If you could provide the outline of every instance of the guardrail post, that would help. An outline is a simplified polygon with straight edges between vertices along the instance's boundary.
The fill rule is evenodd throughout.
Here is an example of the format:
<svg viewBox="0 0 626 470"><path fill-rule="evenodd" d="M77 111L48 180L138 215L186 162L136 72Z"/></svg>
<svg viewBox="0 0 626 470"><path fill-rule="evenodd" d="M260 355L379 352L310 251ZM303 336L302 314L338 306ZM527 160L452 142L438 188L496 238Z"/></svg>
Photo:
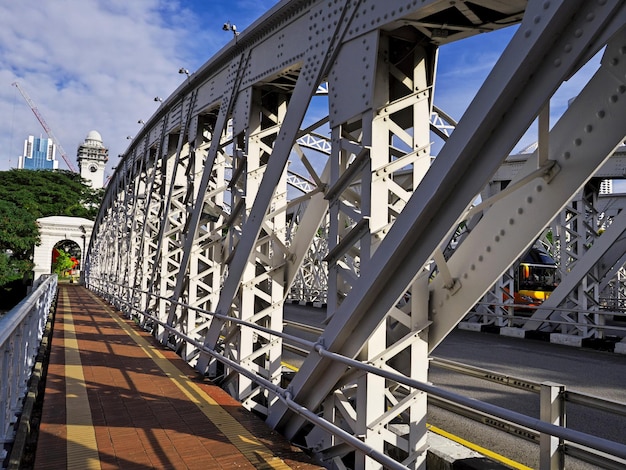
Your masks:
<svg viewBox="0 0 626 470"><path fill-rule="evenodd" d="M565 386L563 385L550 382L546 382L541 384L540 401L540 420L559 426L565 427L565 405L564 396ZM564 468L563 444L562 439L545 433L540 433L540 470L560 470Z"/></svg>

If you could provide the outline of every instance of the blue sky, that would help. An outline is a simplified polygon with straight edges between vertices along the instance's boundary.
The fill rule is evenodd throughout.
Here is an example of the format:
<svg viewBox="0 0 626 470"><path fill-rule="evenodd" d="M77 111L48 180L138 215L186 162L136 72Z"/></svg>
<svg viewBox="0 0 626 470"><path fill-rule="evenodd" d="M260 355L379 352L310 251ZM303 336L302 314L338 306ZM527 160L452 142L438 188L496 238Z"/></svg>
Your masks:
<svg viewBox="0 0 626 470"><path fill-rule="evenodd" d="M156 109L155 96L166 97L186 78L177 72L182 66L193 72L232 39L232 33L223 31L221 26L229 20L241 31L279 2L271 0L51 0L2 1L0 8L0 171L15 167L25 139L29 134L39 136L45 132L12 83L18 81L31 97L75 165L76 149L91 129L99 131L110 150L111 167L128 145L127 136L133 136L139 127L138 120L147 120ZM485 34L441 48L435 103L454 118L459 119L509 40L515 29L511 29ZM571 79L552 102L553 115L558 115L580 88L579 80ZM519 149L533 142L532 132L518 145ZM58 154L61 168L67 168Z"/></svg>

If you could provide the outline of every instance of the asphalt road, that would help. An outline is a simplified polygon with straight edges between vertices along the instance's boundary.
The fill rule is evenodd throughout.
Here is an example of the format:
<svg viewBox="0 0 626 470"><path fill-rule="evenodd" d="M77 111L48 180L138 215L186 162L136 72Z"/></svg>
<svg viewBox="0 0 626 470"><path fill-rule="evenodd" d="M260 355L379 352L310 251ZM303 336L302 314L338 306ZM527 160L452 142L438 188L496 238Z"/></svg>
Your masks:
<svg viewBox="0 0 626 470"><path fill-rule="evenodd" d="M534 340L511 338L485 333L478 333L455 330L437 347L432 356L450 360L537 382L554 382L565 385L567 390L576 391L619 402L626 403L626 356L611 353L552 344ZM470 421L434 407L430 407L428 417L430 423L454 434L533 468L538 468L539 458L537 446L515 437L505 435L486 426ZM447 371L431 366L429 377L433 384L505 408L539 419L539 395ZM590 409L569 403L566 407L567 417L567 427L610 440L626 444L626 417ZM599 468L568 459L566 469Z"/></svg>
<svg viewBox="0 0 626 470"><path fill-rule="evenodd" d="M565 385L567 390L575 391L619 402L626 403L626 356L617 354L586 349L580 349L533 340L512 338L491 334L454 330L435 350L431 356L450 360L537 382L554 382ZM539 468L539 449L535 444L430 405L427 419L429 423L457 436L532 468ZM466 376L432 366L428 378L435 385L489 403L539 419L539 395L534 393ZM567 427L610 440L626 444L626 418L585 408L578 405L567 404ZM320 326L325 316L322 310L290 305L286 310L286 319ZM569 470L596 469L600 467L567 458L565 467ZM317 335L303 332L287 327L286 331L313 341ZM290 362L299 367L302 359L294 354L286 354Z"/></svg>

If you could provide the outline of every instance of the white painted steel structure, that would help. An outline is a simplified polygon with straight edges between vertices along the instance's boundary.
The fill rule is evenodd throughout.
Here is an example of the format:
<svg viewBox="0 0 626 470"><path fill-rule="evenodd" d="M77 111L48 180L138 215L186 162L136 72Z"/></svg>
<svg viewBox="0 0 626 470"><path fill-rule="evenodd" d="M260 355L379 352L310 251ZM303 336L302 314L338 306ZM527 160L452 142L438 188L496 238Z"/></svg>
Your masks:
<svg viewBox="0 0 626 470"><path fill-rule="evenodd" d="M28 384L44 332L47 320L56 295L57 287L57 275L51 275L41 282L37 289L0 319L0 468L6 456L6 449L5 445L14 441L16 430L16 424L23 407L23 400L28 389Z"/></svg>
<svg viewBox="0 0 626 470"><path fill-rule="evenodd" d="M132 142L110 182L92 236L87 264L86 284L128 313L139 314L145 327L254 410L267 416L267 422L290 438L310 448L331 467L381 468L381 454L398 461L397 469L425 466L425 391L370 372L374 369L404 374L410 384L427 381L427 353L434 348L578 192L624 138L626 117L626 4L619 0L472 1L412 0L292 0L279 3L184 82L152 116ZM431 125L438 45L514 24L521 24L480 91L431 165ZM281 339L283 304L300 269L327 220L328 308L327 328L282 397L272 392L281 380ZM606 46L601 67L552 130L543 125L537 153L522 168L507 190L484 205L470 232L452 252L443 243L467 217L469 207L563 81ZM287 167L290 159L310 184L296 201L290 202ZM201 343L214 353L208 355L171 333L170 327ZM336 428L306 425L307 413L319 413ZM288 217L291 207L308 200L295 226ZM332 428L366 444L355 451ZM339 356L356 359L370 366L357 370ZM412 293L408 306L395 307L408 288ZM326 136L322 146L305 145L310 137ZM250 374L261 376L266 386L260 387Z"/></svg>

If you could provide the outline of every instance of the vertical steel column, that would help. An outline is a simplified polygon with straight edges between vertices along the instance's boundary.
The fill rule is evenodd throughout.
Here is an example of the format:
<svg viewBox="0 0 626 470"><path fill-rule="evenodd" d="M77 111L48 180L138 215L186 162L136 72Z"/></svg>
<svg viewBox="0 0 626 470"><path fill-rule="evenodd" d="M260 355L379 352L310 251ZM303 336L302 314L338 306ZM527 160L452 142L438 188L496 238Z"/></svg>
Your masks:
<svg viewBox="0 0 626 470"><path fill-rule="evenodd" d="M222 249L224 218L224 200L226 161L223 151L218 151L211 170L206 192L202 195L198 195L195 203L201 210L201 214L197 233L192 246L192 253L189 264L189 304L200 309L211 311L215 308L219 294L223 258ZM202 174L201 169L206 165L209 148L214 138L220 140L221 135L214 136L216 115L211 113L199 117L194 125L197 129L195 141L195 174L198 178ZM203 333L204 325L209 320L205 314L194 311L196 318L193 322L189 321L187 334L192 337L199 338ZM194 365L197 358L191 356L192 349L184 357ZM193 184L200 184L199 180Z"/></svg>
<svg viewBox="0 0 626 470"><path fill-rule="evenodd" d="M560 268L564 276L575 269L577 263L585 254L599 235L598 213L595 207L599 189L587 182L583 190L577 193L560 215L558 233ZM561 316L566 323L561 325L560 330L562 334L580 336L584 338L593 337L601 338L604 334L603 329L594 329L593 324L603 323L603 315L595 315L590 322L588 310L598 309L599 285L598 265L593 267L583 278L576 288L571 291L563 307L571 308L572 312L561 312Z"/></svg>
<svg viewBox="0 0 626 470"><path fill-rule="evenodd" d="M329 77L330 108L341 108L340 114L347 119L341 122L331 116L334 144L330 186L327 196L330 200L329 289L328 317L331 317L362 273L370 269L371 258L430 165L430 119L436 50L419 45L419 37L403 38L371 34L344 46L346 62L344 66L364 74L358 88L340 66ZM345 384L324 402L324 415L331 421L350 423L354 433L360 436L374 449L403 456L416 468L424 465L425 428L414 425L402 426L392 422L392 417L404 413L414 417L425 413L427 399L423 394L395 386L372 373L342 380ZM421 283L415 290L405 312L393 307L386 322L380 322L361 352L363 358L382 367L397 366L416 377L427 377L426 345L419 334L427 324L426 312L428 299L427 284ZM343 453L329 449L339 445L331 436L325 436L317 445L322 446L321 453L339 454L335 459L345 457ZM362 454L356 453L355 467L361 469L379 468L380 464ZM349 86L363 96L357 101L344 101L340 98ZM410 176L402 185L398 180L408 172ZM387 346L400 341L403 347ZM309 439L319 439L316 431ZM356 65L354 60L367 65Z"/></svg>
<svg viewBox="0 0 626 470"><path fill-rule="evenodd" d="M564 398L565 386L555 383L547 382L541 384L540 401L540 419L545 422L559 426L565 427L565 402ZM540 468L543 470L559 470L563 468L564 461L563 444L562 440L558 438L545 433L540 433Z"/></svg>

